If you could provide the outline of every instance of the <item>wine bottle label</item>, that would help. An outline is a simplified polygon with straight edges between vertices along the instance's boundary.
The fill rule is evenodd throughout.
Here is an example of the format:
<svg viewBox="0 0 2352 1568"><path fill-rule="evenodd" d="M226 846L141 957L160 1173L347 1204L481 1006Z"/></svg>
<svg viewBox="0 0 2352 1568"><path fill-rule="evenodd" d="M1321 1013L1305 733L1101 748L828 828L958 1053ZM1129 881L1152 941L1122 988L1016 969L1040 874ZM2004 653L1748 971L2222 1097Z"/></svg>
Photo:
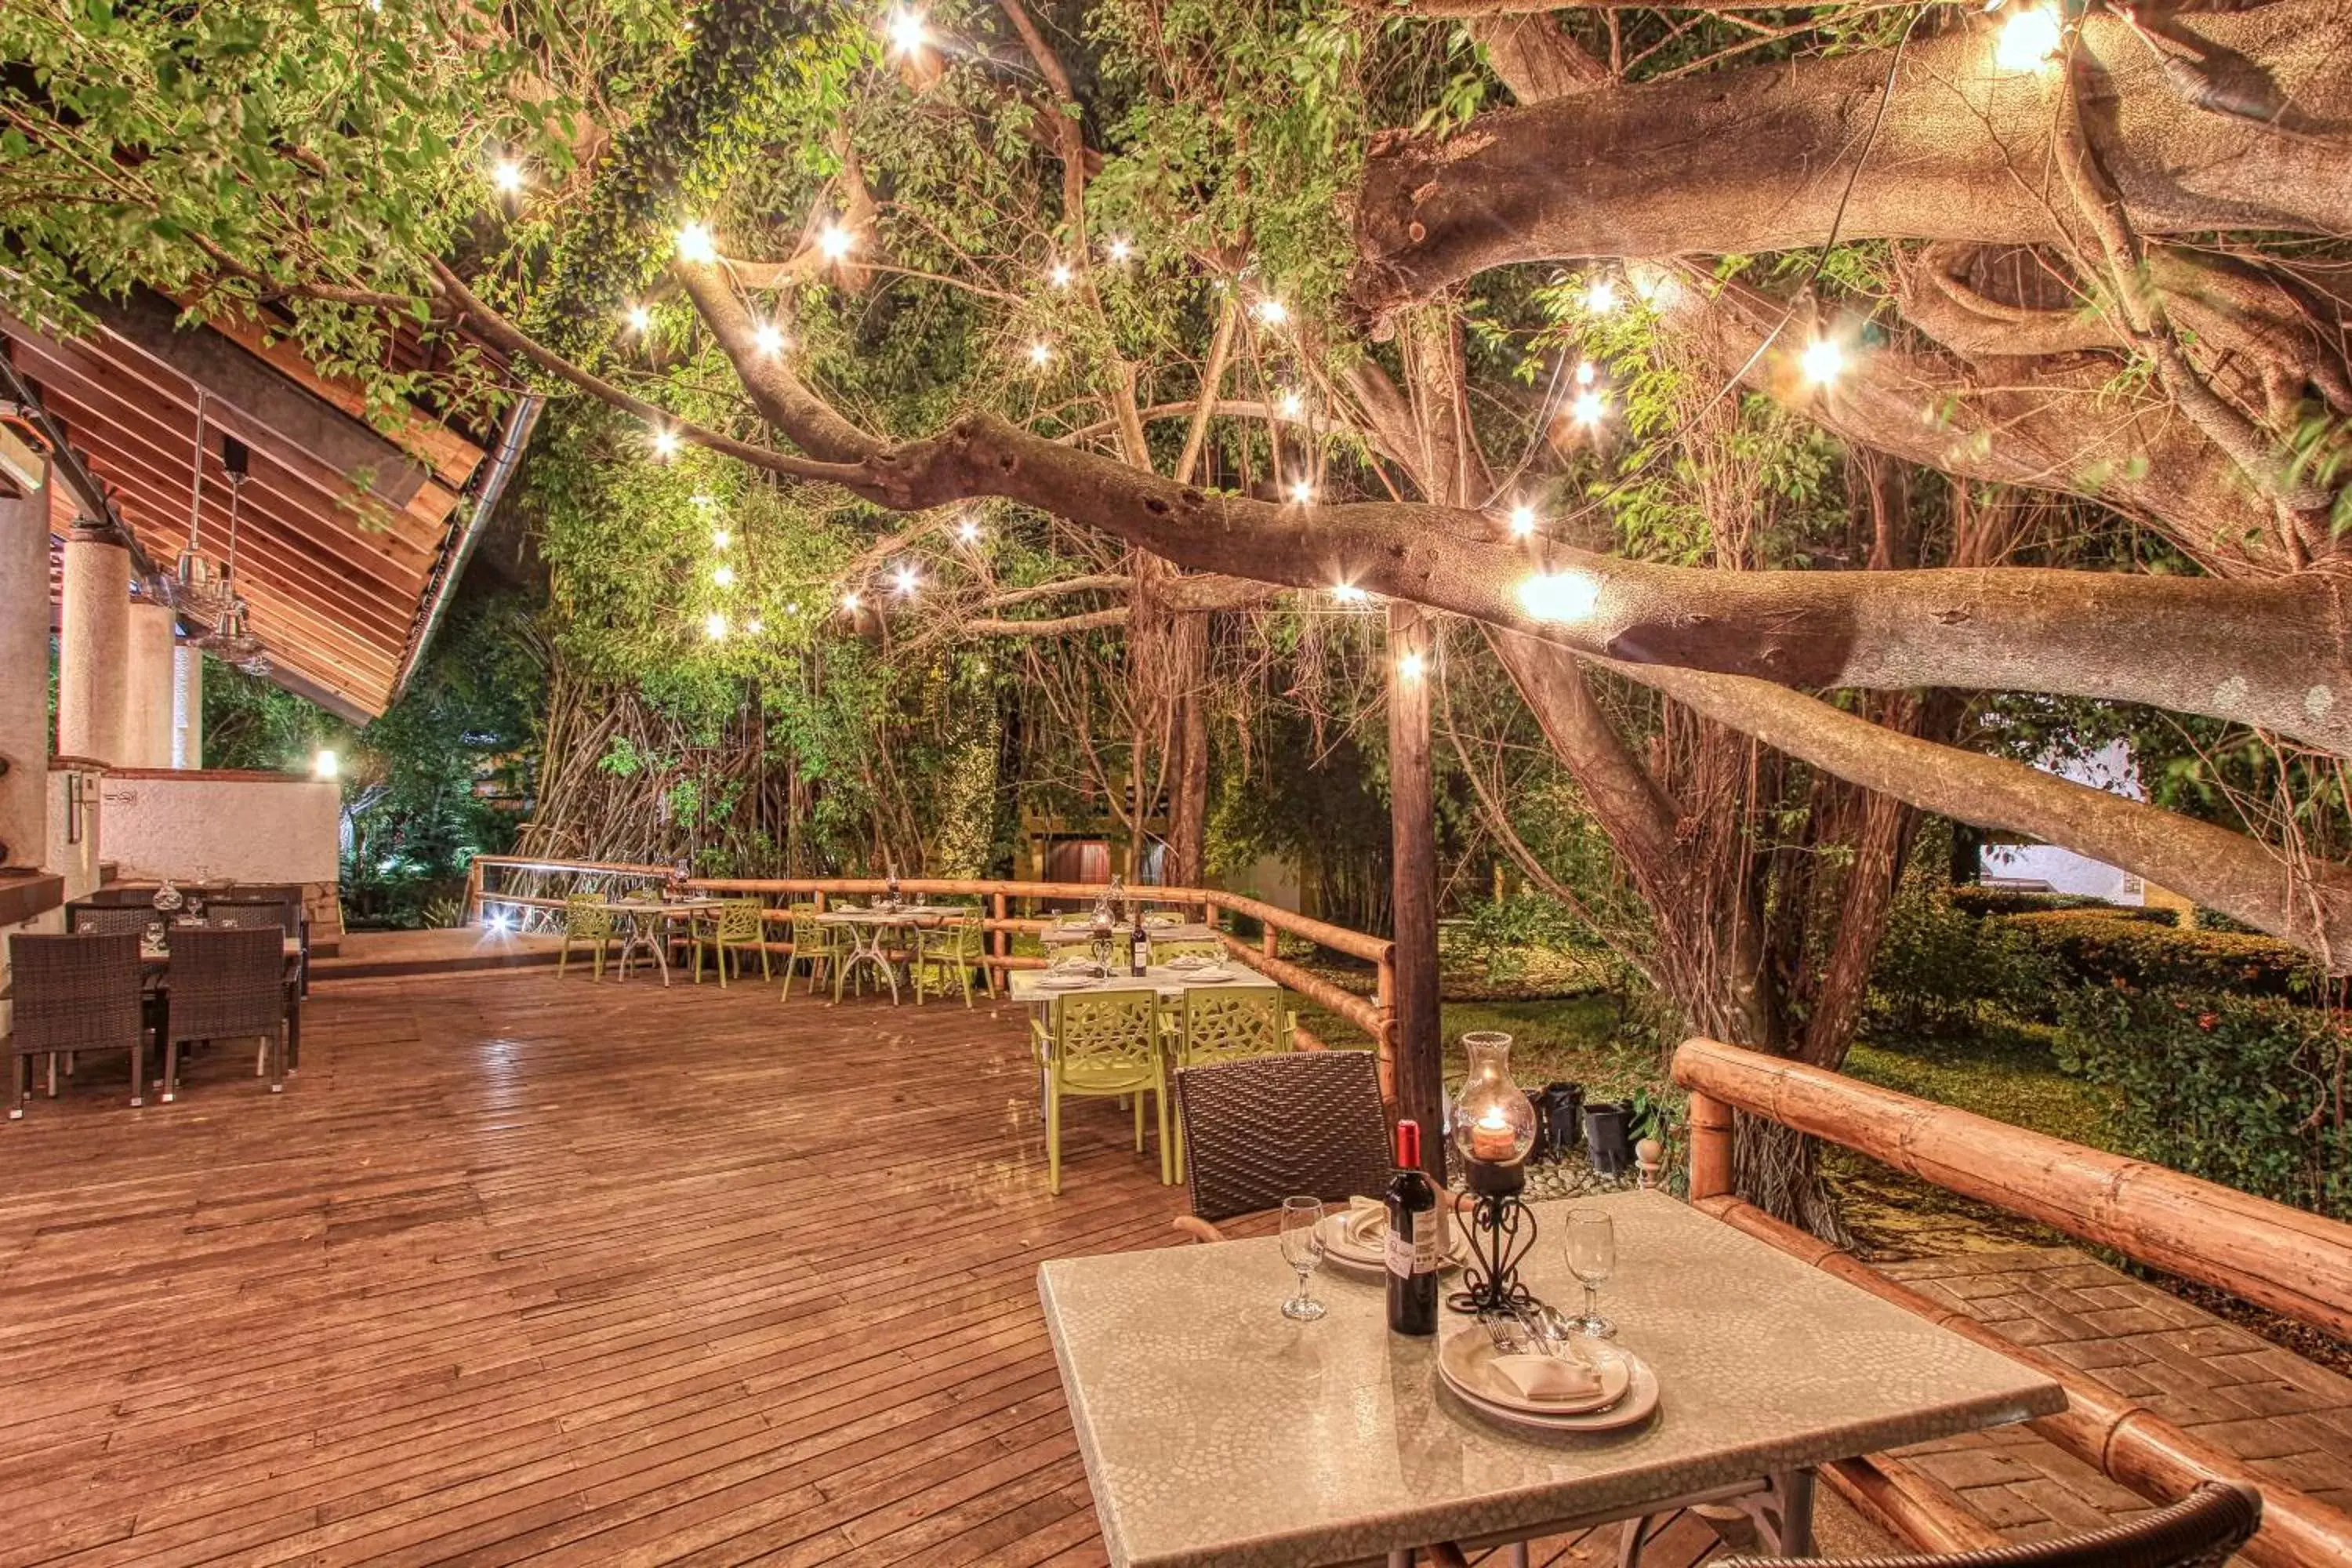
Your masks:
<svg viewBox="0 0 2352 1568"><path fill-rule="evenodd" d="M1402 1237L1393 1225L1389 1228L1385 1247L1385 1261L1388 1271L1401 1279L1418 1274L1435 1274L1440 1267L1440 1243L1435 1214L1432 1211L1415 1229L1425 1234L1411 1238Z"/></svg>

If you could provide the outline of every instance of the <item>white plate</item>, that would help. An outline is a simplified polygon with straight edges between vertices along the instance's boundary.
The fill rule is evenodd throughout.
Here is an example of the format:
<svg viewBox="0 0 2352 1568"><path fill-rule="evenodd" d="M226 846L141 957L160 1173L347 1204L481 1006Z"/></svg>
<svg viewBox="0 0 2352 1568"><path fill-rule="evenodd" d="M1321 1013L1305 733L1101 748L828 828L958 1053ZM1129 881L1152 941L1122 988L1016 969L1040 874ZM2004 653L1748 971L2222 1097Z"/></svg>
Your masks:
<svg viewBox="0 0 2352 1568"><path fill-rule="evenodd" d="M1087 974L1065 973L1048 973L1041 978L1038 984L1046 988L1066 991L1096 984L1099 977Z"/></svg>
<svg viewBox="0 0 2352 1568"><path fill-rule="evenodd" d="M1183 954L1167 961L1163 967L1174 973L1187 973L1213 967L1218 967L1215 961L1195 954Z"/></svg>
<svg viewBox="0 0 2352 1568"><path fill-rule="evenodd" d="M1320 1226L1327 1260L1342 1268L1385 1275L1385 1215L1381 1215L1376 1239L1366 1243L1349 1237L1347 1229L1349 1213L1343 1210L1326 1215ZM1450 1251L1442 1267L1447 1270L1460 1266L1465 1258L1465 1238L1459 1219L1452 1223L1449 1231Z"/></svg>
<svg viewBox="0 0 2352 1568"><path fill-rule="evenodd" d="M1474 1322L1470 1328L1453 1333L1440 1347L1440 1368L1450 1386L1484 1403L1507 1407L1519 1413L1554 1417L1599 1412L1623 1399L1633 1380L1633 1358L1603 1340L1580 1340L1574 1346L1600 1376L1601 1386L1593 1394L1572 1400L1542 1400L1523 1395L1493 1366L1499 1353L1484 1328Z"/></svg>
<svg viewBox="0 0 2352 1568"><path fill-rule="evenodd" d="M1456 1340L1474 1340L1492 1350L1483 1330L1474 1325L1441 1344L1437 1373L1441 1382L1452 1394L1475 1412L1498 1423L1533 1432L1572 1434L1618 1430L1643 1423L1655 1412L1660 1402L1660 1388L1654 1369L1630 1352L1610 1347L1630 1365L1630 1378L1625 1395L1612 1405L1579 1414L1540 1414L1495 1401L1462 1385L1451 1373L1448 1352Z"/></svg>
<svg viewBox="0 0 2352 1568"><path fill-rule="evenodd" d="M1222 967L1205 967L1183 972L1183 977L1188 983L1216 984L1227 982L1238 977L1231 972Z"/></svg>

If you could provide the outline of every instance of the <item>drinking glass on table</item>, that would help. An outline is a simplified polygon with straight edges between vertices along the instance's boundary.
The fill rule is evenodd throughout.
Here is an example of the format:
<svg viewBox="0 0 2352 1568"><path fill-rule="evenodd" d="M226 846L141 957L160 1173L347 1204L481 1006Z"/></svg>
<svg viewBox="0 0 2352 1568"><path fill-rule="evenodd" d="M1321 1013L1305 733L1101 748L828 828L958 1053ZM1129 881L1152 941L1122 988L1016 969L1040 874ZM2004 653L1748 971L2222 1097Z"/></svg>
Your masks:
<svg viewBox="0 0 2352 1568"><path fill-rule="evenodd" d="M1308 1279L1323 1258L1323 1242L1319 1227L1324 1209L1319 1200L1311 1196L1286 1197L1282 1207L1280 1242L1283 1257L1297 1275L1297 1292L1282 1306L1283 1315L1295 1321L1310 1321L1325 1316L1326 1308L1308 1292Z"/></svg>
<svg viewBox="0 0 2352 1568"><path fill-rule="evenodd" d="M1585 1300L1581 1315L1568 1321L1572 1331L1606 1339L1616 1334L1616 1324L1597 1313L1597 1289L1613 1271L1615 1248L1612 1221L1607 1212L1592 1207L1570 1208L1566 1216L1563 1244L1568 1266L1584 1289Z"/></svg>

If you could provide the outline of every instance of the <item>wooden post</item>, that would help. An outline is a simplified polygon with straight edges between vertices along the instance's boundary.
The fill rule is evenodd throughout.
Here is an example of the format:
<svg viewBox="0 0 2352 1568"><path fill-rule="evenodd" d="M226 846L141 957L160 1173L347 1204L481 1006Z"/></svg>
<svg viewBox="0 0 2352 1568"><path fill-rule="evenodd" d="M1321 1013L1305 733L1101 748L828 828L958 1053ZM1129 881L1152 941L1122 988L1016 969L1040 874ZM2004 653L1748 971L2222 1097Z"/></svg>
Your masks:
<svg viewBox="0 0 2352 1568"><path fill-rule="evenodd" d="M1729 1193L1732 1189L1733 1138L1733 1114L1730 1105L1701 1091L1690 1094L1689 1198L1692 1202Z"/></svg>
<svg viewBox="0 0 2352 1568"><path fill-rule="evenodd" d="M1267 958L1276 958L1279 956L1278 944L1278 932L1271 924L1262 925L1261 944L1261 953Z"/></svg>
<svg viewBox="0 0 2352 1568"><path fill-rule="evenodd" d="M478 926L482 922L485 866L478 856L469 863L467 870L464 923L468 926Z"/></svg>
<svg viewBox="0 0 2352 1568"><path fill-rule="evenodd" d="M1001 923L1007 918L1008 901L1005 894L999 892L992 895L992 909L993 917L1000 924L1000 928L993 934L993 948L996 956L1001 959L1010 956L1011 932L1002 927Z"/></svg>
<svg viewBox="0 0 2352 1568"><path fill-rule="evenodd" d="M1434 675L1433 622L1417 605L1391 602L1388 620L1389 773L1391 795L1394 1063L1399 1112L1422 1123L1424 1165L1442 1183L1444 1176L1447 1141L1443 1134L1443 1050L1438 989L1437 893L1430 686Z"/></svg>

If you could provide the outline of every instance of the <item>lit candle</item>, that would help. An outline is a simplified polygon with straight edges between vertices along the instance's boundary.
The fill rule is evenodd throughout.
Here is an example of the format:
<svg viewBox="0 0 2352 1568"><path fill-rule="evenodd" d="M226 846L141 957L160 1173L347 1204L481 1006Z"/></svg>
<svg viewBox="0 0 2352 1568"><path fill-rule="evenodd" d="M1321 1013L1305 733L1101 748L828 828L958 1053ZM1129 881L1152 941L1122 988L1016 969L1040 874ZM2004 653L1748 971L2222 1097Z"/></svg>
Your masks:
<svg viewBox="0 0 2352 1568"><path fill-rule="evenodd" d="M1485 1111L1472 1126L1471 1157L1481 1162L1502 1163L1510 1162L1517 1154L1517 1139L1502 1106L1494 1106Z"/></svg>

